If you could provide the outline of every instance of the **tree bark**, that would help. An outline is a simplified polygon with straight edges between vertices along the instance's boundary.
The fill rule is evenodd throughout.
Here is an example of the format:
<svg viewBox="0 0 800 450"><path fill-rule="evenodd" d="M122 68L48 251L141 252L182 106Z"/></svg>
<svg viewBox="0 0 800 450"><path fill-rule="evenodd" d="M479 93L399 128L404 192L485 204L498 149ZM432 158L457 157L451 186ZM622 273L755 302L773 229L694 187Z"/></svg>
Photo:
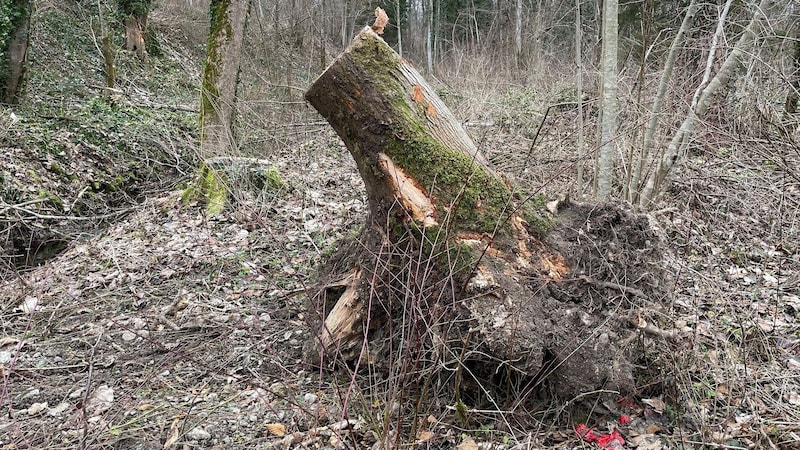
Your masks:
<svg viewBox="0 0 800 450"><path fill-rule="evenodd" d="M575 53L576 75L577 118L576 151L579 159L577 163L577 169L576 190L579 197L583 195L584 189L584 176L583 169L584 165L582 160L584 144L584 122L583 83L582 52L582 30L581 7L581 0L575 0Z"/></svg>
<svg viewBox="0 0 800 450"><path fill-rule="evenodd" d="M604 0L602 35L602 67L601 71L602 87L601 118L598 148L599 152L597 163L596 194L598 198L605 198L610 195L613 181L614 157L616 150L616 138L618 109L617 88L618 70L617 66L618 40L618 0Z"/></svg>
<svg viewBox="0 0 800 450"><path fill-rule="evenodd" d="M141 59L146 58L145 36L147 25L147 19L152 2L152 0L117 0L118 7L123 18L123 22L125 30L126 44L126 49L134 53Z"/></svg>
<svg viewBox="0 0 800 450"><path fill-rule="evenodd" d="M686 35L697 11L698 7L696 0L691 0L681 25L672 42L654 100L644 137L641 151L637 165L633 170L633 174L629 188L631 193L630 201L635 204L638 200L640 189L639 184L650 154L663 103L676 61Z"/></svg>
<svg viewBox="0 0 800 450"><path fill-rule="evenodd" d="M418 72L407 64L372 31L365 29L327 71L318 78L306 94L306 98L331 124L352 152L365 183L373 216L380 222L394 206L390 201L396 194L410 217L422 227L440 225L446 217L453 214L458 228L476 232L493 232L503 214L512 209L509 189L489 167L487 161L452 114Z"/></svg>
<svg viewBox="0 0 800 450"><path fill-rule="evenodd" d="M141 16L132 16L126 17L124 21L126 40L126 49L135 53L140 59L144 59L146 55L145 42L145 33L147 18L146 14Z"/></svg>
<svg viewBox="0 0 800 450"><path fill-rule="evenodd" d="M522 39L522 14L523 0L516 0L515 9L515 32L514 36L515 40L515 54L516 70L523 70L522 55L523 46Z"/></svg>
<svg viewBox="0 0 800 450"><path fill-rule="evenodd" d="M774 5L774 0L761 0L754 12L750 22L717 73L703 89L694 107L689 109L688 113L670 142L656 168L649 177L639 199L639 206L648 208L663 188L676 162L682 159L697 125L705 114L711 104L714 95L727 86L731 80L741 67L744 61L750 58L748 53L758 35L760 26L767 20L767 12Z"/></svg>
<svg viewBox="0 0 800 450"><path fill-rule="evenodd" d="M200 121L201 128L200 151L202 157L206 158L231 154L230 150L235 146L234 128L236 97L243 39L250 0L212 0L210 5L211 25L207 46L207 56L203 74L203 80L201 90Z"/></svg>
<svg viewBox="0 0 800 450"><path fill-rule="evenodd" d="M32 5L31 0L13 0L10 4L0 7L0 12L10 18L7 29L0 27L0 102L8 104L15 104L19 102L27 68L27 58L29 39L30 18Z"/></svg>
<svg viewBox="0 0 800 450"><path fill-rule="evenodd" d="M382 339L394 339L389 330L399 330L403 340L379 348L410 348L409 352L430 352L422 359L452 365L452 355L465 355L458 363L479 362L470 373L496 374L498 370L517 371L529 377L550 375L556 391L568 395L602 387L627 391L632 389L632 365L612 338L620 334L614 319L601 323L590 318L599 290L638 286L654 295L665 285L652 279L662 272L658 265L641 259L657 257L656 238L645 222L609 206L583 205L566 200L549 205L559 221L538 204L517 195L504 177L498 174L422 76L390 48L372 29L366 27L305 93L306 99L325 117L346 144L365 183L370 213L360 237L344 243L321 270L319 289L311 304L320 314L319 346L324 357L349 361L376 361L371 345ZM578 244L606 228L615 229L623 222L627 231L643 232L647 237L627 235L613 245L614 261L609 261L609 242ZM621 266L608 273L610 267L627 260L636 260L636 267ZM588 273L613 282L597 283L578 274ZM600 240L621 236L613 231ZM583 326L574 321L585 313Z"/></svg>
<svg viewBox="0 0 800 450"><path fill-rule="evenodd" d="M792 72L788 78L790 81L789 86L784 105L784 113L788 115L794 114L797 112L798 100L800 97L800 20L796 20L794 27L793 37L794 39L792 57Z"/></svg>

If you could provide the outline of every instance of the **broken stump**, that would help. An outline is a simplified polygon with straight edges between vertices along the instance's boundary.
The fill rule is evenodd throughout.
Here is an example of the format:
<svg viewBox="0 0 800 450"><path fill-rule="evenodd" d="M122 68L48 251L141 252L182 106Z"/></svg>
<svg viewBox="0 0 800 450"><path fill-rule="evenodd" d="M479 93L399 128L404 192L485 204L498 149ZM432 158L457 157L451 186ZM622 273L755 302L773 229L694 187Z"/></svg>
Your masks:
<svg viewBox="0 0 800 450"><path fill-rule="evenodd" d="M455 369L466 384L466 374L482 384L501 373L529 380L527 393L544 383L559 395L570 399L590 391L634 392L634 364L641 356L637 325L641 311L654 309L666 295L665 275L661 265L660 240L646 218L613 206L561 201L548 213L541 198L521 195L495 170L423 77L367 26L311 86L305 97L336 130L353 157L366 187L370 210L361 235L343 243L321 270L319 292L310 305L321 313L318 345L327 359L376 365L392 351L406 351L403 357Z"/></svg>

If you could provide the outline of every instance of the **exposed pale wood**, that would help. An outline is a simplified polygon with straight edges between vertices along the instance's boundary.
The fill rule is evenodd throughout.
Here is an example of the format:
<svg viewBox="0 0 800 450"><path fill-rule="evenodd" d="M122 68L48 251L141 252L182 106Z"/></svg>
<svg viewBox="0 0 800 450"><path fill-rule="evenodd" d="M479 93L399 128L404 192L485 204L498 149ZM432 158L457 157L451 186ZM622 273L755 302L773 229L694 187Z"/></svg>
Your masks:
<svg viewBox="0 0 800 450"><path fill-rule="evenodd" d="M328 287L346 287L345 291L339 298L333 308L325 319L321 337L321 341L323 348L329 351L334 351L347 341L351 341L358 331L356 325L361 319L363 302L359 295L358 289L360 284L361 270L356 268L351 274L336 283L329 284Z"/></svg>
<svg viewBox="0 0 800 450"><path fill-rule="evenodd" d="M338 282L321 282L309 305L327 315L319 321L321 352L309 352L346 364L376 364L397 357L390 353L400 347L426 361L438 361L438 355L457 355L476 363L475 370L496 375L498 366L532 377L553 375L555 390L570 396L601 387L627 392L633 388L632 364L626 359L626 352L608 337L620 335L619 327L630 328L597 313L608 295L638 301L660 285L650 273L661 273L646 260L659 253L642 250L651 237L636 218L608 206L588 205L564 199L549 206L564 222L555 223L541 216L548 214L513 197L510 185L494 171L463 128L420 74L367 26L311 86L304 96L336 130L355 160L369 199L369 213L359 238L347 240L321 271L324 277L339 277ZM596 232L610 225L644 234L628 240L611 233ZM628 287L631 270L619 261L636 261L639 277ZM601 277L594 284L580 276L588 273ZM545 366L549 357L555 367Z"/></svg>
<svg viewBox="0 0 800 450"><path fill-rule="evenodd" d="M130 16L126 17L124 22L126 37L126 49L135 53L142 60L145 56L145 43L144 34L146 26L147 17L145 16Z"/></svg>
<svg viewBox="0 0 800 450"><path fill-rule="evenodd" d="M487 209L487 215L476 222L484 222L500 220L504 207L510 209L510 190L494 171L462 126L416 69L398 55L369 27L365 27L348 47L314 83L306 94L306 98L329 122L341 137L353 156L366 186L372 217L382 221L390 209L400 206L423 227L439 224L451 208L457 206L463 211ZM482 189L495 197L469 197ZM460 197L460 190L466 186L467 195Z"/></svg>

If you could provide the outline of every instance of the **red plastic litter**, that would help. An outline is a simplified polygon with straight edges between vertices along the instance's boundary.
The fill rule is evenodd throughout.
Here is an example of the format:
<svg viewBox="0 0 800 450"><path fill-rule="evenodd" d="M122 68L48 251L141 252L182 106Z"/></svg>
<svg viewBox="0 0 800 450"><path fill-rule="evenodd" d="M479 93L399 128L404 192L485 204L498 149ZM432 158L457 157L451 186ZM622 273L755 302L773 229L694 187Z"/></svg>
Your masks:
<svg viewBox="0 0 800 450"><path fill-rule="evenodd" d="M576 428L576 433L584 442L595 443L603 450L616 450L622 448L625 442L623 437L616 429L610 433L596 433L585 425L580 423Z"/></svg>

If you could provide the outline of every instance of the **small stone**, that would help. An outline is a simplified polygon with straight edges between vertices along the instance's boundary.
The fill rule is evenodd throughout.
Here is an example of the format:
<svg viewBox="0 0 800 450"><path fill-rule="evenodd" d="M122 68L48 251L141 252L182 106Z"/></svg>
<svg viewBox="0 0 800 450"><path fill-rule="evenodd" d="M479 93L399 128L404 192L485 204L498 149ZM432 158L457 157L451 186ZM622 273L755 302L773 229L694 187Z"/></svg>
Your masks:
<svg viewBox="0 0 800 450"><path fill-rule="evenodd" d="M27 414L31 416L36 415L49 408L47 402L43 402L41 403L33 403L27 410Z"/></svg>
<svg viewBox="0 0 800 450"><path fill-rule="evenodd" d="M312 393L306 393L303 398L305 402L310 404L316 402L318 398L318 396Z"/></svg>
<svg viewBox="0 0 800 450"><path fill-rule="evenodd" d="M84 389L82 388L80 388L70 393L68 396L71 399L76 399L84 395Z"/></svg>
<svg viewBox="0 0 800 450"><path fill-rule="evenodd" d="M48 411L48 415L55 417L60 417L61 415L72 407L71 403L65 401L60 403Z"/></svg>
<svg viewBox="0 0 800 450"><path fill-rule="evenodd" d="M121 336L123 341L128 342L130 342L136 339L137 335L134 333L127 330L123 332Z"/></svg>
<svg viewBox="0 0 800 450"><path fill-rule="evenodd" d="M23 395L22 399L26 399L39 396L41 392L39 389L34 388Z"/></svg>
<svg viewBox="0 0 800 450"><path fill-rule="evenodd" d="M200 427L195 427L186 434L186 437L191 440L207 440L211 438L211 434L202 428Z"/></svg>

